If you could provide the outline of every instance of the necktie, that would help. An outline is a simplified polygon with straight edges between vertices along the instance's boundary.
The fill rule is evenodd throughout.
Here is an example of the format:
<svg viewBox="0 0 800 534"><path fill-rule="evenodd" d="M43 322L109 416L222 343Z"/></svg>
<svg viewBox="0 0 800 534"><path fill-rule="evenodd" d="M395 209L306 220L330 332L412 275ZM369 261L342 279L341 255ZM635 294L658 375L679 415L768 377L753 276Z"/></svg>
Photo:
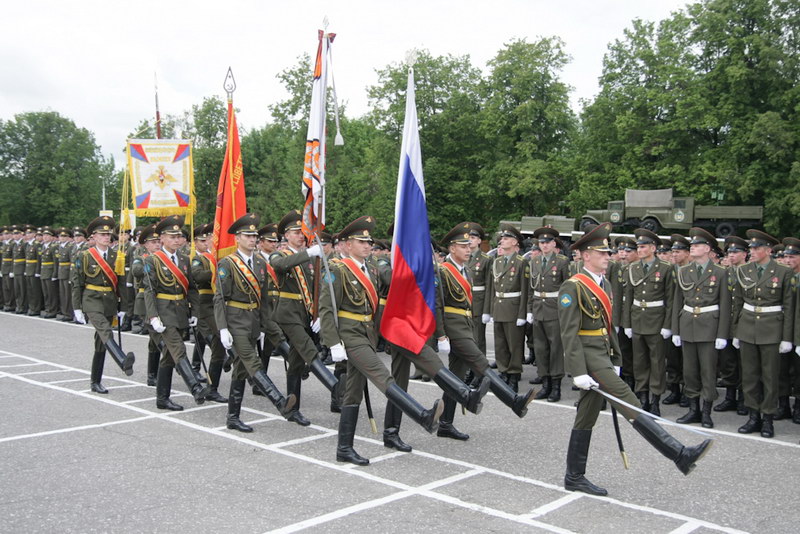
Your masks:
<svg viewBox="0 0 800 534"><path fill-rule="evenodd" d="M647 263L643 264L643 270L645 275L647 275L649 268L649 264L645 264Z"/></svg>
<svg viewBox="0 0 800 534"><path fill-rule="evenodd" d="M248 269L249 267L252 271L252 265L251 258L248 258L247 263Z"/></svg>
<svg viewBox="0 0 800 534"><path fill-rule="evenodd" d="M368 274L368 273L367 269L365 265L363 265L362 264L361 269L367 276Z"/></svg>
<svg viewBox="0 0 800 534"><path fill-rule="evenodd" d="M601 276L600 282L599 286L600 284L601 289L604 289L604 284L605 280L604 277Z"/></svg>
<svg viewBox="0 0 800 534"><path fill-rule="evenodd" d="M107 259L107 252L103 252L103 260L106 261Z"/></svg>
<svg viewBox="0 0 800 534"><path fill-rule="evenodd" d="M701 265L699 266L698 267L698 277L702 277L704 269L705 268Z"/></svg>
<svg viewBox="0 0 800 534"><path fill-rule="evenodd" d="M765 268L761 265L759 265L758 268L758 278L760 279L762 276Z"/></svg>
<svg viewBox="0 0 800 534"><path fill-rule="evenodd" d="M542 270L544 271L546 269L547 263L547 257L543 257L542 262Z"/></svg>
<svg viewBox="0 0 800 534"><path fill-rule="evenodd" d="M173 264L177 265L177 259L175 254L174 253L171 257Z"/></svg>

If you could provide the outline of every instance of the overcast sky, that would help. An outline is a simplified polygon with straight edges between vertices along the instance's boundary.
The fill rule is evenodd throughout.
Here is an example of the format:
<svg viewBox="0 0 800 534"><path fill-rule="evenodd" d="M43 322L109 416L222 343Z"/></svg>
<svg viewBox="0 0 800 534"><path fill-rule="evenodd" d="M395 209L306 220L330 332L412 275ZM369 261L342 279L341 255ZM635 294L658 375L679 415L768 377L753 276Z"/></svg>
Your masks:
<svg viewBox="0 0 800 534"><path fill-rule="evenodd" d="M268 106L286 96L275 75L293 64L302 53L314 54L324 15L331 21L328 30L338 34L332 49L338 97L348 104L349 115L358 116L367 110L366 87L378 81L374 70L401 61L410 48L427 48L435 55L470 54L474 65L482 68L509 39L556 35L563 39L572 61L563 72L563 80L574 88L571 101L577 111L579 99L594 96L607 44L620 37L635 17L658 22L686 4L685 0L444 0L371 1L139 0L134 1L26 0L3 3L0 25L0 119L10 119L19 112L54 110L94 132L104 154L114 154L119 167L126 136L142 119L154 116L153 79L158 74L161 114L179 114L207 96L224 94L222 85L228 65L232 67L238 86L234 96L240 126L247 128L263 127L269 116Z"/></svg>

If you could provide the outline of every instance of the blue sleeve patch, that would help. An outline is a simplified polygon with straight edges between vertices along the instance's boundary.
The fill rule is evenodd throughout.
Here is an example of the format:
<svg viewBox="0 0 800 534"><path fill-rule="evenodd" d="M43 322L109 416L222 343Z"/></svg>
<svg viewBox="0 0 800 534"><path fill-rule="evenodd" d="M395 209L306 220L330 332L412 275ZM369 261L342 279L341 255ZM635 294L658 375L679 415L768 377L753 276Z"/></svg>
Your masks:
<svg viewBox="0 0 800 534"><path fill-rule="evenodd" d="M220 267L218 270L218 275L221 280L227 276L227 272L225 268L224 267Z"/></svg>
<svg viewBox="0 0 800 534"><path fill-rule="evenodd" d="M322 278L325 283L331 283L335 282L336 278L336 277L335 273L331 270L331 271L325 273Z"/></svg>
<svg viewBox="0 0 800 534"><path fill-rule="evenodd" d="M145 262L144 267L144 269L146 273L150 273L152 271L152 267L150 263Z"/></svg>
<svg viewBox="0 0 800 534"><path fill-rule="evenodd" d="M192 265L195 266L201 266L202 264L202 263L199 259L195 259L192 261Z"/></svg>
<svg viewBox="0 0 800 534"><path fill-rule="evenodd" d="M572 302L572 299L570 295L565 294L561 297L560 301L561 305L566 308L567 307L571 306Z"/></svg>

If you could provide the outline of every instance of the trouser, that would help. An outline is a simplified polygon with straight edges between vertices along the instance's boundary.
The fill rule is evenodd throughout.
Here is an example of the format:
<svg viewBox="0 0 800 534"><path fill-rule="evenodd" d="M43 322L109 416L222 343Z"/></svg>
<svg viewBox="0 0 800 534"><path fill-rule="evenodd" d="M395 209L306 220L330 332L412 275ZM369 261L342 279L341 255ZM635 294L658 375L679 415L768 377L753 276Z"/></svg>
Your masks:
<svg viewBox="0 0 800 534"><path fill-rule="evenodd" d="M666 384L669 386L677 384L681 384L684 382L683 369L683 360L682 347L677 347L671 342L671 338L670 339L664 340L666 361Z"/></svg>
<svg viewBox="0 0 800 534"><path fill-rule="evenodd" d="M499 372L509 374L521 374L524 351L524 327L519 327L513 322L494 322L495 356Z"/></svg>
<svg viewBox="0 0 800 534"><path fill-rule="evenodd" d="M134 287L129 287L124 283L120 283L120 310L125 312L129 316L133 315L133 311L136 293Z"/></svg>
<svg viewBox="0 0 800 534"><path fill-rule="evenodd" d="M448 357L448 368L460 379L464 379L468 368L472 370L477 376L484 376L489 366L486 357L472 338L461 338L457 339L450 339L451 350Z"/></svg>
<svg viewBox="0 0 800 534"><path fill-rule="evenodd" d="M3 283L4 304L6 308L10 308L14 309L16 306L16 302L14 288L14 279L8 274L4 274L2 279Z"/></svg>
<svg viewBox="0 0 800 534"><path fill-rule="evenodd" d="M211 351L211 356L210 363L217 363L222 364L225 357L225 350L221 342L218 334L213 316L207 316L203 317L198 317L197 333L202 336L207 345L210 345Z"/></svg>
<svg viewBox="0 0 800 534"><path fill-rule="evenodd" d="M639 409L641 405L636 396L620 377L614 371L613 366L588 373L598 384L601 390ZM586 430L591 430L594 426L606 398L599 393L591 390L582 390L580 394L577 411L573 425L573 429ZM631 421L638 417L639 413L613 401L609 401L625 419Z"/></svg>
<svg viewBox="0 0 800 534"><path fill-rule="evenodd" d="M557 380L561 380L564 375L564 353L561 338L559 324L558 320L546 321L535 320L533 324L534 353L536 354L537 374L541 377L550 377Z"/></svg>
<svg viewBox="0 0 800 534"><path fill-rule="evenodd" d="M258 332L232 331L233 343L233 350L236 356L233 366L231 380L243 380L256 374L258 371L263 369L263 364L258 354L256 347L258 336Z"/></svg>
<svg viewBox="0 0 800 534"><path fill-rule="evenodd" d="M720 378L721 386L738 388L741 387L741 374L740 351L734 347L730 338L725 348L719 351L718 370Z"/></svg>
<svg viewBox="0 0 800 534"><path fill-rule="evenodd" d="M159 368L171 368L175 366L181 358L186 357L186 347L184 343L182 332L176 327L167 325L165 331L159 334L161 340L167 349L162 354L159 363Z"/></svg>
<svg viewBox="0 0 800 534"><path fill-rule="evenodd" d="M685 383L685 395L691 399L700 397L705 401L715 401L719 396L716 388L717 366L717 353L714 342L690 342L684 341L682 345L683 351L683 375Z"/></svg>
<svg viewBox="0 0 800 534"><path fill-rule="evenodd" d="M58 283L50 278L42 278L41 282L43 298L43 307L46 314L51 315L55 315L58 311Z"/></svg>
<svg viewBox="0 0 800 534"><path fill-rule="evenodd" d="M39 315L41 313L43 300L42 287L40 279L34 275L25 277L27 285L28 303L28 312L35 315Z"/></svg>
<svg viewBox="0 0 800 534"><path fill-rule="evenodd" d="M406 359L427 375L431 377L435 376L438 371L444 366L439 356L427 343L423 345L421 351L416 354L404 348L391 344L387 342L387 347L390 347L394 359L395 354Z"/></svg>
<svg viewBox="0 0 800 534"><path fill-rule="evenodd" d="M486 355L486 325L482 321L481 315L472 317L473 325L473 332L475 341L480 350Z"/></svg>
<svg viewBox="0 0 800 534"><path fill-rule="evenodd" d="M71 296L71 285L68 279L59 279L59 295L61 311L61 314L66 317L73 318L73 310L74 312Z"/></svg>
<svg viewBox="0 0 800 534"><path fill-rule="evenodd" d="M367 379L371 382L384 394L390 385L395 383L394 378L378 356L373 347L368 344L355 347L346 347L347 355L347 380L342 406L359 405L363 398L364 387Z"/></svg>
<svg viewBox="0 0 800 534"><path fill-rule="evenodd" d="M740 345L742 378L742 386L745 398L745 405L752 410L758 411L764 414L773 415L777 412L778 384L779 380L780 360L784 355L778 353L779 344L753 344L741 341Z"/></svg>
<svg viewBox="0 0 800 534"><path fill-rule="evenodd" d="M26 277L22 274L15 274L14 281L14 290L16 302L16 311L28 311L28 301Z"/></svg>
<svg viewBox="0 0 800 534"><path fill-rule="evenodd" d="M113 339L113 334L112 323L115 316L105 316L104 314L97 312L85 312L85 316L91 326L93 326L95 330L94 343L96 353L100 352L105 353L106 349L106 343L111 339Z"/></svg>
<svg viewBox="0 0 800 534"><path fill-rule="evenodd" d="M621 370L622 376L629 377L634 377L633 355L632 340L625 335L621 328L618 334L618 341L620 348L622 360L622 365Z"/></svg>
<svg viewBox="0 0 800 534"><path fill-rule="evenodd" d="M665 375L664 338L659 334L642 335L634 332L632 341L633 355L633 366L635 382L635 391L640 392L648 391L654 395L661 395L665 389Z"/></svg>
<svg viewBox="0 0 800 534"><path fill-rule="evenodd" d="M310 333L310 329L301 324L291 323L278 323L288 339L291 348L288 359L288 364L287 375L298 375L302 373L306 363L310 363L313 359L317 357L318 351Z"/></svg>

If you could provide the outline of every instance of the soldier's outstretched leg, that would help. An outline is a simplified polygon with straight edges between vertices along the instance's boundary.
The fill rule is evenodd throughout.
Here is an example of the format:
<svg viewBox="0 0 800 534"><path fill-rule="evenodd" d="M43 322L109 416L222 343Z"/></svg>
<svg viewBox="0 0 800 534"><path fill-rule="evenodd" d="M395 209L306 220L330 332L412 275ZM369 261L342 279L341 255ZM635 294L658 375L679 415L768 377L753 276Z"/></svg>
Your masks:
<svg viewBox="0 0 800 534"><path fill-rule="evenodd" d="M464 406L467 410L478 415L482 408L482 399L489 390L489 383L483 380L477 389L471 388L446 367L441 367L433 377L434 382L445 392L445 394Z"/></svg>
<svg viewBox="0 0 800 534"><path fill-rule="evenodd" d="M589 448L591 439L592 430L580 429L573 429L571 433L568 449L567 460L567 467L564 484L566 489L570 491L579 491L593 495L604 496L608 494L607 490L596 485L585 478L585 474Z"/></svg>
<svg viewBox="0 0 800 534"><path fill-rule="evenodd" d="M437 430L437 437L445 437L461 441L465 441L469 439L469 435L458 430L453 424L456 406L456 401L448 395L445 395L443 399L444 406L442 414L439 421L439 426Z"/></svg>
<svg viewBox="0 0 800 534"><path fill-rule="evenodd" d="M359 405L350 405L342 406L339 425L336 458L337 462L346 462L361 466L368 465L369 460L359 455L353 448L354 436L357 423L359 409Z"/></svg>
<svg viewBox="0 0 800 534"><path fill-rule="evenodd" d="M291 373L287 375L287 394L293 394L296 400L292 411L287 418L288 421L296 423L301 426L309 426L310 422L300 411L301 387L302 382L301 375Z"/></svg>
<svg viewBox="0 0 800 534"><path fill-rule="evenodd" d="M344 362L337 362L334 371L334 375L337 379L337 385L331 392L331 396L330 411L333 413L341 413L341 407L344 394L347 374L346 371L346 361Z"/></svg>
<svg viewBox="0 0 800 534"><path fill-rule="evenodd" d="M310 368L312 372L329 391L333 392L337 384L338 380L323 363L319 355L310 361Z"/></svg>
<svg viewBox="0 0 800 534"><path fill-rule="evenodd" d="M255 387L259 388L265 397L267 397L283 416L288 419L294 408L297 398L292 392L287 392L288 396L284 397L271 380L263 369L259 369L255 374L250 377Z"/></svg>
<svg viewBox="0 0 800 534"><path fill-rule="evenodd" d="M383 440L385 447L395 449L401 452L412 452L412 447L403 441L400 437L399 432L402 419L402 411L391 402L387 402L385 413Z"/></svg>
<svg viewBox="0 0 800 534"><path fill-rule="evenodd" d="M159 361L161 356L159 351L150 349L148 352L147 375L147 386L156 386L158 370Z"/></svg>
<svg viewBox="0 0 800 534"><path fill-rule="evenodd" d="M175 367L178 373L181 377L195 400L196 404L201 405L205 402L205 399L209 392L208 387L202 385L196 372L192 367L190 362L186 356L179 358Z"/></svg>
<svg viewBox="0 0 800 534"><path fill-rule="evenodd" d="M527 413L527 406L534 398L534 390L530 389L526 394L518 394L503 380L495 370L488 369L485 374L485 381L489 382L491 391L496 395L498 399L511 409L518 417L523 418Z"/></svg>
<svg viewBox="0 0 800 534"><path fill-rule="evenodd" d="M424 428L428 433L432 433L438 430L438 422L443 410L443 403L438 398L431 409L427 410L418 402L395 383L391 383L386 390L386 397L392 402L404 413Z"/></svg>
<svg viewBox="0 0 800 534"><path fill-rule="evenodd" d="M91 368L90 387L92 392L103 394L107 394L108 390L101 384L105 358L105 349L98 351L97 349L94 353Z"/></svg>
<svg viewBox="0 0 800 534"><path fill-rule="evenodd" d="M253 432L253 428L241 421L240 416L241 406L245 388L246 381L243 379L239 380L231 380L230 389L228 400L228 411L226 421L226 425L228 429L237 430L244 433L248 433Z"/></svg>
<svg viewBox="0 0 800 534"><path fill-rule="evenodd" d="M133 373L133 365L135 361L135 356L133 352L124 353L120 347L114 339L110 338L105 343L112 358L115 362L124 372L127 376L131 376Z"/></svg>
<svg viewBox="0 0 800 534"><path fill-rule="evenodd" d="M641 435L664 456L673 461L683 474L687 475L695 468L696 464L708 451L712 443L710 439L704 440L701 444L694 446L684 446L664 429L652 418L642 414L635 418L632 424L634 428Z"/></svg>
<svg viewBox="0 0 800 534"><path fill-rule="evenodd" d="M182 411L184 408L170 399L173 371L174 367L170 365L165 367L158 367L157 382L156 388L157 396L156 404L158 409L162 409L174 411Z"/></svg>

